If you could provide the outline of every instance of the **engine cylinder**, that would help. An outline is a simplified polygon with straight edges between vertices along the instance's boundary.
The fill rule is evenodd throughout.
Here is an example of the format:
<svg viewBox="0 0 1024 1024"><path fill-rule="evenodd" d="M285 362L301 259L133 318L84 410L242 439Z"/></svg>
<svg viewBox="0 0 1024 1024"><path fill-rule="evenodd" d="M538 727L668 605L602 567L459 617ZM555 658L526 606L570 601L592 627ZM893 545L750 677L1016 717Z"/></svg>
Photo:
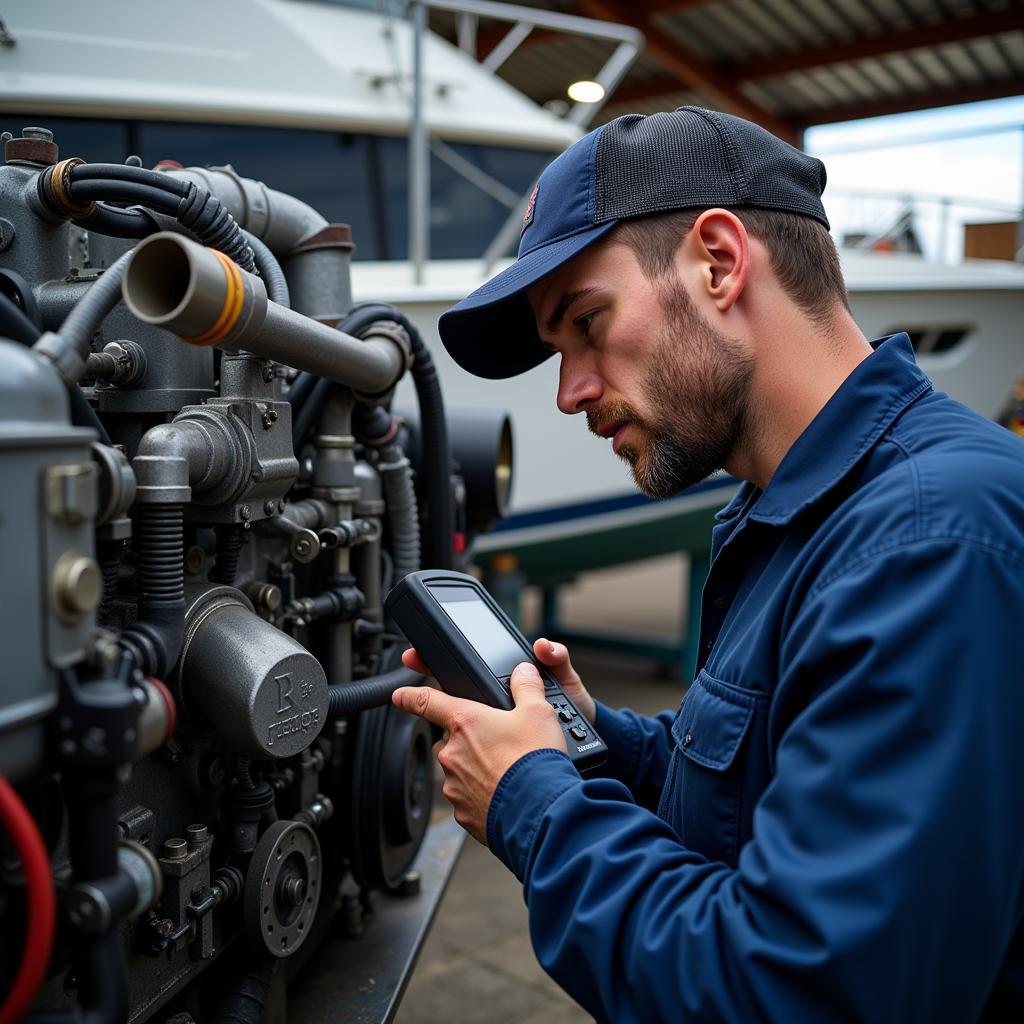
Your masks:
<svg viewBox="0 0 1024 1024"><path fill-rule="evenodd" d="M319 733L325 721L328 700L326 676L318 660L299 643L256 615L249 600L238 590L225 586L203 586L190 589L186 597L186 622L184 646L179 665L179 681L185 710L199 710L238 754L257 759L292 757L307 748Z"/></svg>

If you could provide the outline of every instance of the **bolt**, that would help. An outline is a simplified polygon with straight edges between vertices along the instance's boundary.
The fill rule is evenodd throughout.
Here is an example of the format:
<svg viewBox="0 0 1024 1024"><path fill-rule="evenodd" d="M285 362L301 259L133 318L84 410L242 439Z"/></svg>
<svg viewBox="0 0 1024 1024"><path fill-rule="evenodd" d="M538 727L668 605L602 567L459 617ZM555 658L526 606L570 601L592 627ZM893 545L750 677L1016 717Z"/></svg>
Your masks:
<svg viewBox="0 0 1024 1024"><path fill-rule="evenodd" d="M53 573L53 594L59 613L68 620L77 621L96 609L102 596L103 581L98 564L89 556L74 552L66 552L58 560Z"/></svg>
<svg viewBox="0 0 1024 1024"><path fill-rule="evenodd" d="M138 155L132 154L127 156L124 162L126 166L137 167L142 167L143 163L142 158Z"/></svg>
<svg viewBox="0 0 1024 1024"><path fill-rule="evenodd" d="M188 852L188 845L185 839L179 838L170 838L163 843L162 854L163 858L176 861L185 859Z"/></svg>
<svg viewBox="0 0 1024 1024"><path fill-rule="evenodd" d="M278 502L277 509L279 513L284 513L286 505L285 501L283 499Z"/></svg>
<svg viewBox="0 0 1024 1024"><path fill-rule="evenodd" d="M206 554L203 548L199 545L191 545L186 552L184 566L186 571L191 575L198 575L202 573L205 563Z"/></svg>
<svg viewBox="0 0 1024 1024"><path fill-rule="evenodd" d="M287 906L298 906L304 901L306 893L306 885L304 879L297 877L293 877L288 879L282 883L280 891L281 900Z"/></svg>
<svg viewBox="0 0 1024 1024"><path fill-rule="evenodd" d="M153 927L158 936L165 939L170 937L174 929L173 921L169 918L163 918L155 921Z"/></svg>
<svg viewBox="0 0 1024 1024"><path fill-rule="evenodd" d="M271 499L267 499L264 504L264 510L267 515L270 516L274 515L277 508L276 503Z"/></svg>
<svg viewBox="0 0 1024 1024"><path fill-rule="evenodd" d="M273 362L267 362L264 366L262 373L264 382L269 383L274 379L276 371Z"/></svg>
<svg viewBox="0 0 1024 1024"><path fill-rule="evenodd" d="M194 848L205 842L209 837L209 828L203 823L189 825L186 829L187 843L190 848Z"/></svg>
<svg viewBox="0 0 1024 1024"><path fill-rule="evenodd" d="M269 430L278 418L278 414L276 410L272 409L267 409L264 413L262 419L264 429Z"/></svg>
<svg viewBox="0 0 1024 1024"><path fill-rule="evenodd" d="M240 516L242 520L247 521L251 520L252 514L250 507L247 505L243 505L240 510Z"/></svg>
<svg viewBox="0 0 1024 1024"><path fill-rule="evenodd" d="M50 130L40 127L27 127L23 129L21 137L27 139L34 139L46 142L53 142L53 134Z"/></svg>
<svg viewBox="0 0 1024 1024"><path fill-rule="evenodd" d="M6 131L0 134L0 143L3 143L5 145L14 138L13 133Z"/></svg>
<svg viewBox="0 0 1024 1024"><path fill-rule="evenodd" d="M409 897L417 895L421 892L422 882L420 871L412 870L405 875L394 892L394 894L400 897Z"/></svg>
<svg viewBox="0 0 1024 1024"><path fill-rule="evenodd" d="M282 596L279 586L268 583L256 583L247 590L248 595L256 607L268 611L274 611L281 606Z"/></svg>

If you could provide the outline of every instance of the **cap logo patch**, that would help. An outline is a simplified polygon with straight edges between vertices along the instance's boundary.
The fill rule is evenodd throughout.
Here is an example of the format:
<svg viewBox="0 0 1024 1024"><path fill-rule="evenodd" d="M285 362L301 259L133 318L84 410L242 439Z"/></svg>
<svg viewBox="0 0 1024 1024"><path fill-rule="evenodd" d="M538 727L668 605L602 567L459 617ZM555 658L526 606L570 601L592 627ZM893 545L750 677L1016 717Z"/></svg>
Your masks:
<svg viewBox="0 0 1024 1024"><path fill-rule="evenodd" d="M539 182L534 185L524 214L520 234L520 238L524 234L527 228L533 223L535 210L535 204L539 188Z"/></svg>

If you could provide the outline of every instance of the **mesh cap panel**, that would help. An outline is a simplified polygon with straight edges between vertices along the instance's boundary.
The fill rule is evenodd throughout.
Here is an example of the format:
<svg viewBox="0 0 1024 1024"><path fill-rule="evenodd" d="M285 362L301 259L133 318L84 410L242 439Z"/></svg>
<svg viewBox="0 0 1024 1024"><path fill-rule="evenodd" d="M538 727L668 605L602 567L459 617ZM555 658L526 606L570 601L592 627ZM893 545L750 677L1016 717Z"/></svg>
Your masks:
<svg viewBox="0 0 1024 1024"><path fill-rule="evenodd" d="M824 165L756 125L730 115L693 107L682 107L673 112L622 116L605 125L598 140L595 168L595 223L681 208L716 206L746 206L780 210L812 217L829 227L820 198L826 177Z"/></svg>

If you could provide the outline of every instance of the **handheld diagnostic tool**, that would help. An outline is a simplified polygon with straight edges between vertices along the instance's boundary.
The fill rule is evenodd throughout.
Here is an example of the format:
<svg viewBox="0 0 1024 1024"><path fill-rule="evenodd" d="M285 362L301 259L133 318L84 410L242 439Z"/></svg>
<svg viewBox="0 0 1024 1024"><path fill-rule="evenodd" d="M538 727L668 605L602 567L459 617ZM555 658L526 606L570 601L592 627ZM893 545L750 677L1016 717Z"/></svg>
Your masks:
<svg viewBox="0 0 1024 1024"><path fill-rule="evenodd" d="M563 730L570 759L581 773L604 762L608 748L536 656L525 638L476 579L465 574L443 570L425 570L406 575L387 595L384 608L430 667L446 693L510 711L515 706L510 692L510 676L517 665L527 660L536 666L545 685L545 696Z"/></svg>

